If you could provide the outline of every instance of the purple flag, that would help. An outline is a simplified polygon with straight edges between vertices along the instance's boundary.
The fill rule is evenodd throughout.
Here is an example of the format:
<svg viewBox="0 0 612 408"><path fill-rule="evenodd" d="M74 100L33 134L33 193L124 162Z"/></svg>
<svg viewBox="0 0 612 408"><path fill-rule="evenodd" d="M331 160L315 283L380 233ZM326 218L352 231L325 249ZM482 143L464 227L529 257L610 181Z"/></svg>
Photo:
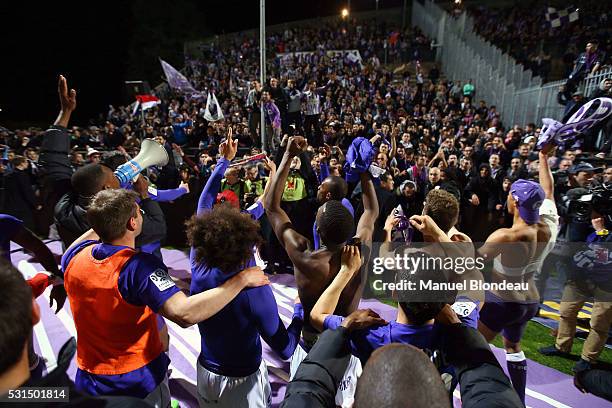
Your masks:
<svg viewBox="0 0 612 408"><path fill-rule="evenodd" d="M171 88L179 90L188 93L197 93L186 77L168 63L160 59L161 64L169 85Z"/></svg>

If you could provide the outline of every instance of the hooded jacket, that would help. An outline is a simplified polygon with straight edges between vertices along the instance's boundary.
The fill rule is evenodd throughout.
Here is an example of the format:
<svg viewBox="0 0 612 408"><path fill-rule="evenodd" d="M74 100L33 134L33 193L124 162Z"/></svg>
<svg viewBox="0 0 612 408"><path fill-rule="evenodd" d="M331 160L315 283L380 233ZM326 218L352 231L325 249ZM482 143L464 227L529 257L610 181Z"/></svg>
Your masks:
<svg viewBox="0 0 612 408"><path fill-rule="evenodd" d="M87 207L88 203L84 199L80 198L74 193L68 193L60 199L55 208L55 220L61 240L66 248L91 227L87 219ZM166 225L164 215L158 203L149 198L140 201L139 205L144 212L143 219L142 231L136 240L136 247L140 248L144 245L164 239L166 235Z"/></svg>

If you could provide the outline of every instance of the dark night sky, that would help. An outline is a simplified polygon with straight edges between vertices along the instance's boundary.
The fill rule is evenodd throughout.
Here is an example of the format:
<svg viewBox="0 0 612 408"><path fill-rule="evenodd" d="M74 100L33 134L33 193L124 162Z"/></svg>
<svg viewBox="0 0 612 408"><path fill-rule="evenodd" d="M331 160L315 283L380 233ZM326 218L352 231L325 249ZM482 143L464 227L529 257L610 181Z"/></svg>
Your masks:
<svg viewBox="0 0 612 408"><path fill-rule="evenodd" d="M155 56L159 56L178 66L182 67L181 44L184 39L197 38L215 33L229 32L258 27L259 1L255 0L172 0L112 0L103 2L82 1L69 6L62 2L2 1L0 5L0 52L3 70L0 95L0 125L11 127L33 125L45 126L53 120L58 110L56 88L57 74L64 74L78 93L78 107L72 123L81 124L105 111L109 103L116 104L124 103L123 80L148 79L153 87L160 82L161 70ZM300 19L335 14L346 5L346 0L267 0L267 25ZM375 0L352 0L352 10L374 9ZM401 5L401 0L380 0L380 8ZM159 43L148 38L164 38ZM146 54L142 50L144 44L148 50Z"/></svg>

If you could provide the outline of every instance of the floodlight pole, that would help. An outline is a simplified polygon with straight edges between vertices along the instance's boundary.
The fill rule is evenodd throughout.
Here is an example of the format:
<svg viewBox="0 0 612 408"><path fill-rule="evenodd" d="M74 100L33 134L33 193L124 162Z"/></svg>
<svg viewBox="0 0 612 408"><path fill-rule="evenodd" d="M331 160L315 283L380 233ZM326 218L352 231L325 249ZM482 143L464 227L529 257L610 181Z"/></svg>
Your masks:
<svg viewBox="0 0 612 408"><path fill-rule="evenodd" d="M265 85L266 73L266 55L265 20L265 0L260 0L260 83L262 87L262 92ZM262 151L266 148L265 143L265 112L263 103L260 103L260 125L261 143Z"/></svg>

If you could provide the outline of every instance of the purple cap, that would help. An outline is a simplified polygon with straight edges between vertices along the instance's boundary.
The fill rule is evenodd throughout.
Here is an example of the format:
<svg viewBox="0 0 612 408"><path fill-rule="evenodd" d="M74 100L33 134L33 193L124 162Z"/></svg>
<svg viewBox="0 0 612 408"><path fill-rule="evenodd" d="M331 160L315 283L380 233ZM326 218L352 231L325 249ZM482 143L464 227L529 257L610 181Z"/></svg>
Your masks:
<svg viewBox="0 0 612 408"><path fill-rule="evenodd" d="M539 222L539 209L542 203L545 198L545 194L541 186L537 182L521 179L520 179L511 184L510 192L517 203L520 217L529 224L533 224Z"/></svg>

